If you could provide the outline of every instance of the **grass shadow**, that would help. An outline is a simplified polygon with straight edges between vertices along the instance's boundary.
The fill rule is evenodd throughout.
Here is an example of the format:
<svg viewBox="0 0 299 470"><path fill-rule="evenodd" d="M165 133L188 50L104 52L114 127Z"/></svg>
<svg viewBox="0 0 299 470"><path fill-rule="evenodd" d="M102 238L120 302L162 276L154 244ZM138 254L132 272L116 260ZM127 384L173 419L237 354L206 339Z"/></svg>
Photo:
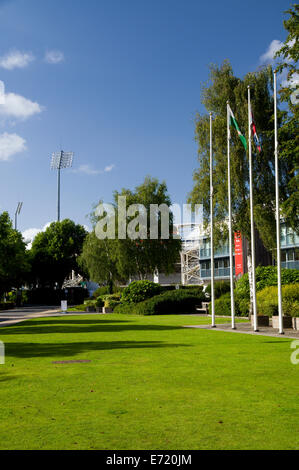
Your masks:
<svg viewBox="0 0 299 470"><path fill-rule="evenodd" d="M161 325L138 325L124 321L122 323L115 321L114 323L106 320L97 322L86 320L57 320L52 321L40 321L32 323L23 323L4 328L0 330L0 338L9 335L27 335L56 334L101 333L131 331L157 331L178 330L183 328L181 326Z"/></svg>
<svg viewBox="0 0 299 470"><path fill-rule="evenodd" d="M164 343L160 341L105 341L99 342L84 342L62 343L8 343L6 349L6 356L9 357L28 358L39 357L69 357L88 352L122 349L133 349L156 348L165 348L186 347L186 344L182 344Z"/></svg>

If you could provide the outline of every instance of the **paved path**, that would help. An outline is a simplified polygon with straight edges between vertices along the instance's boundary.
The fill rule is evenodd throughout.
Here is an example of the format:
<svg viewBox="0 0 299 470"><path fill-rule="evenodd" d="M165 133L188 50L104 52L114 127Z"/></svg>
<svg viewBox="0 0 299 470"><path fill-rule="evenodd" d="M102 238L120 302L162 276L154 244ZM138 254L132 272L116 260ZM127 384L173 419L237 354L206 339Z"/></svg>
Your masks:
<svg viewBox="0 0 299 470"><path fill-rule="evenodd" d="M212 328L211 325L195 325L185 326L185 328L191 328L208 329L212 331L223 331L235 333L239 333L256 335L260 335L274 337L284 338L299 339L299 330L289 329L285 329L283 335L279 334L278 330L271 327L273 326L265 327L259 327L259 332L254 332L252 328L251 324L246 322L247 323L236 323L236 328L237 329L233 330L230 323L216 325L216 328Z"/></svg>
<svg viewBox="0 0 299 470"><path fill-rule="evenodd" d="M35 306L31 307L25 307L17 308L10 310L0 311L0 327L8 326L22 322L31 318L36 318L44 316L51 316L60 312L61 312L61 308L50 306Z"/></svg>

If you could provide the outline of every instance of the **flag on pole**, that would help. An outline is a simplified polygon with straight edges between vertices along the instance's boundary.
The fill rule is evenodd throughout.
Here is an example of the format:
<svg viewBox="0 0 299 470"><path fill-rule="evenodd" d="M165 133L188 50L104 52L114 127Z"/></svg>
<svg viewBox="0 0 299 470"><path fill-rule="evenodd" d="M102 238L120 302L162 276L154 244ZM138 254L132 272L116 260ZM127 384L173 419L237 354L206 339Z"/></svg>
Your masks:
<svg viewBox="0 0 299 470"><path fill-rule="evenodd" d="M229 105L230 104L227 104L228 108L229 120L230 125L234 126L245 149L246 151L247 149L247 143L246 139L242 134L239 128L238 124L234 115ZM230 136L229 137L230 139Z"/></svg>
<svg viewBox="0 0 299 470"><path fill-rule="evenodd" d="M254 120L252 110L250 113L250 123L253 136L255 143L256 146L259 152L260 154L261 152L261 146L256 130L256 128Z"/></svg>

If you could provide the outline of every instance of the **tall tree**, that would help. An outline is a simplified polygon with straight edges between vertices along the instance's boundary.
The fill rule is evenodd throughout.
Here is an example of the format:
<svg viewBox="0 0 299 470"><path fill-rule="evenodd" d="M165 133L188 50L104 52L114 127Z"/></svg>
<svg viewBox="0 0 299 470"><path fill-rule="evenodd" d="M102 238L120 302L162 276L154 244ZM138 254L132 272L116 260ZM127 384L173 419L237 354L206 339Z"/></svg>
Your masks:
<svg viewBox="0 0 299 470"><path fill-rule="evenodd" d="M147 274L152 274L156 271L168 274L175 271L175 264L179 258L181 241L173 237L173 215L170 209L171 201L167 191L167 187L165 182L160 183L157 179L148 176L141 185L137 186L134 191L123 189L119 192L115 191L114 196L114 203L116 210L117 234L118 232L119 206L118 207L119 196L126 196L126 210L133 205L140 205L145 208L143 234L141 233L137 236L135 240L128 237L125 239L117 239L115 257L118 271L123 277L130 278L136 276L142 280ZM166 231L169 235L168 239L162 237L163 225L162 216L161 212L153 209L154 204L157 208L162 206L167 207L169 211L169 219L167 223ZM156 221L157 227L156 239L151 236L151 229ZM128 223L134 223L135 213L127 217ZM140 224L136 224L136 229L140 231ZM142 215L140 211L138 214Z"/></svg>
<svg viewBox="0 0 299 470"><path fill-rule="evenodd" d="M204 85L202 89L202 102L208 112L212 112L214 117L213 125L214 193L215 237L216 244L227 235L227 225L226 221L228 208L227 173L227 124L226 103L228 99L242 132L248 141L248 117L247 86L251 86L252 109L258 134L262 144L262 153L257 152L254 143L252 147L253 153L253 184L255 225L266 248L272 250L275 246L275 202L273 110L273 76L271 67L265 67L254 73L248 73L243 80L235 76L229 62L225 61L221 67L211 66L210 73L210 82ZM250 242L249 174L248 156L237 133L231 128L231 178L233 230L240 231ZM208 227L210 210L209 187L209 115L198 115L196 119L196 127L195 134L198 145L198 153L199 169L194 172L194 186L189 196L189 200L192 204L203 203L204 222ZM288 197L287 187L291 178L292 166L291 162L287 161L281 168L280 188L281 200L285 201ZM286 112L279 111L279 128L286 115ZM249 243L248 266L251 267L251 255Z"/></svg>
<svg viewBox="0 0 299 470"><path fill-rule="evenodd" d="M93 216L94 231L87 238L84 244L82 256L79 261L81 265L88 269L91 279L98 282L125 281L136 276L141 279L157 270L166 274L172 272L179 257L181 242L173 237L173 216L170 210L166 230L169 234L169 239L161 238L161 232L163 224L161 214L158 210L152 212L152 221L150 207L152 205L170 207L171 203L165 182L160 183L155 179L147 177L142 184L133 190L123 189L119 192L115 191L114 196L113 208L114 214L112 222L115 227L115 237L111 239L98 239L96 235L96 225L103 220L102 216ZM156 238L152 240L150 230L154 218L157 229ZM119 197L126 198L122 200L126 214L123 218ZM127 227L129 231L130 224L134 224L129 237ZM137 220L142 213L144 224ZM140 210L140 205L146 210Z"/></svg>
<svg viewBox="0 0 299 470"><path fill-rule="evenodd" d="M288 112L279 133L280 155L280 159L281 165L287 165L290 172L286 187L287 198L283 201L282 205L283 213L287 221L298 234L299 230L299 216L298 212L299 204L299 161L298 157L299 153L299 87L299 71L298 67L299 55L299 4L294 4L292 8L285 12L289 15L288 19L284 21L284 26L288 34L286 39L282 47L276 54L280 61L277 68L279 72L287 72L286 79L282 81L280 92L281 100L287 104L288 108Z"/></svg>
<svg viewBox="0 0 299 470"><path fill-rule="evenodd" d="M13 287L20 287L25 278L27 273L29 270L29 265L26 250L26 245L22 238L21 233L13 229L12 223L7 212L3 212L0 216L0 296L5 292L6 292Z"/></svg>
<svg viewBox="0 0 299 470"><path fill-rule="evenodd" d="M61 286L65 278L70 274L72 270L78 270L77 257L81 254L83 243L87 233L83 226L75 223L68 219L58 222L53 222L45 231L38 234L33 241L30 252L30 256L32 268L32 280L42 286L54 286L56 282Z"/></svg>

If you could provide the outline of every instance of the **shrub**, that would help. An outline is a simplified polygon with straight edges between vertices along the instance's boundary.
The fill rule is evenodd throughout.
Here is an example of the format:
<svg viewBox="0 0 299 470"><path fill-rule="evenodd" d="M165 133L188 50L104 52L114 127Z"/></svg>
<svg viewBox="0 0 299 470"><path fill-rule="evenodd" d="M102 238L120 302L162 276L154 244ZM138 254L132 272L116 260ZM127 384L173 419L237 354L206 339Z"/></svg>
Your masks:
<svg viewBox="0 0 299 470"><path fill-rule="evenodd" d="M215 301L215 315L226 316L231 316L231 296L229 291L217 299ZM247 317L249 312L249 300L240 296L234 290L235 310L235 315ZM211 303L209 306L209 312L211 315Z"/></svg>
<svg viewBox="0 0 299 470"><path fill-rule="evenodd" d="M271 286L277 286L277 267L273 266L258 266L256 269L256 292L260 291L266 287ZM281 277L282 285L294 284L299 282L299 270L281 268ZM237 281L236 286L236 291L240 294L249 298L250 296L248 276L248 273L246 273Z"/></svg>
<svg viewBox="0 0 299 470"><path fill-rule="evenodd" d="M94 307L96 306L96 302L98 301L94 300L89 300L91 299L87 300L84 303L85 307Z"/></svg>
<svg viewBox="0 0 299 470"><path fill-rule="evenodd" d="M230 292L230 282L228 281L216 281L214 284L214 291L215 299L217 299L221 297L224 294L228 292ZM211 284L209 284L206 288L205 292L209 294L211 297Z"/></svg>
<svg viewBox="0 0 299 470"><path fill-rule="evenodd" d="M168 291L141 302L133 304L122 304L117 306L115 310L116 313L129 313L141 315L153 315L191 313L195 311L195 306L199 304L203 300L205 300L205 295L201 292L195 292L193 289L189 290L180 290Z"/></svg>
<svg viewBox="0 0 299 470"><path fill-rule="evenodd" d="M16 305L12 302L1 302L0 305L0 310L13 309L15 306Z"/></svg>
<svg viewBox="0 0 299 470"><path fill-rule="evenodd" d="M121 304L121 302L116 300L108 299L104 302L104 307L108 308L112 308L114 310L117 306Z"/></svg>
<svg viewBox="0 0 299 470"><path fill-rule="evenodd" d="M231 314L231 303L230 294L229 292L224 294L219 298L215 300L214 308L215 310L215 315L225 315L230 316ZM211 315L211 303L209 306L209 312Z"/></svg>
<svg viewBox="0 0 299 470"><path fill-rule="evenodd" d="M268 315L269 316L278 315L278 291L276 286L271 286L265 288L257 293L257 304L258 314ZM299 316L299 283L282 286L282 302L283 314L287 316Z"/></svg>
<svg viewBox="0 0 299 470"><path fill-rule="evenodd" d="M128 286L123 290L121 298L122 302L129 303L136 303L141 302L154 296L160 294L160 285L150 281L146 280L140 281L134 281Z"/></svg>
<svg viewBox="0 0 299 470"><path fill-rule="evenodd" d="M98 297L95 301L95 306L100 308L101 307L102 307L104 306L104 302L101 297Z"/></svg>

